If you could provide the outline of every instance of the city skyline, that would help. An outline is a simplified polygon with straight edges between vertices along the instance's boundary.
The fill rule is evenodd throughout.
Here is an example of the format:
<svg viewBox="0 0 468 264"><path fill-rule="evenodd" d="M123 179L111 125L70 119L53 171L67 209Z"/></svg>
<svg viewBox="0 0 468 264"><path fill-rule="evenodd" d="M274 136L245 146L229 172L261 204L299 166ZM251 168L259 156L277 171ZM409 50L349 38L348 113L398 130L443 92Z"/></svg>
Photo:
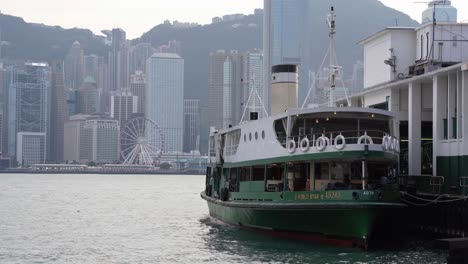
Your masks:
<svg viewBox="0 0 468 264"><path fill-rule="evenodd" d="M95 34L99 34L102 29L121 28L126 31L130 39L139 37L156 25L161 24L166 20L204 24L210 24L212 18L235 13L252 14L256 8L263 8L263 0L238 0L235 5L228 0L217 0L187 1L177 0L161 3L145 0L138 5L130 1L121 1L111 6L105 1L99 1L83 0L72 9L65 2L56 0L45 0L40 2L23 0L5 0L2 4L1 13L22 17L29 22L61 26L65 28L84 28L92 30ZM423 3L404 0L378 0L387 6L406 13L414 20L421 22L421 13L428 6ZM458 9L458 21L468 21L468 10L463 8L463 0L452 0L452 5ZM181 5L185 6L182 10Z"/></svg>

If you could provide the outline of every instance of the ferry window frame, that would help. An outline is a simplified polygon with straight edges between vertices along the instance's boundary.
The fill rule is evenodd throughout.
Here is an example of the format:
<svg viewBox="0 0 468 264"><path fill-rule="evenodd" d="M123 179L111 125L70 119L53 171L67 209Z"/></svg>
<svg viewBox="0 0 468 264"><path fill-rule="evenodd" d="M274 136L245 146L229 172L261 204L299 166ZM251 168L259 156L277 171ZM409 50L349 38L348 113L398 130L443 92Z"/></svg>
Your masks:
<svg viewBox="0 0 468 264"><path fill-rule="evenodd" d="M251 181L251 175L252 175L251 171L251 167L241 167L240 169L239 182L244 182Z"/></svg>
<svg viewBox="0 0 468 264"><path fill-rule="evenodd" d="M232 192L239 192L239 171L240 168L230 168L229 171L229 191ZM235 182L232 182L233 181Z"/></svg>
<svg viewBox="0 0 468 264"><path fill-rule="evenodd" d="M330 162L326 161L327 162L315 162L314 167L314 176L315 180L330 180ZM328 172L322 174L322 172L326 172L324 171ZM322 175L324 176L326 177L322 177Z"/></svg>
<svg viewBox="0 0 468 264"><path fill-rule="evenodd" d="M265 179L266 166L264 165L257 165L252 167L252 178L251 176L252 181L264 181Z"/></svg>

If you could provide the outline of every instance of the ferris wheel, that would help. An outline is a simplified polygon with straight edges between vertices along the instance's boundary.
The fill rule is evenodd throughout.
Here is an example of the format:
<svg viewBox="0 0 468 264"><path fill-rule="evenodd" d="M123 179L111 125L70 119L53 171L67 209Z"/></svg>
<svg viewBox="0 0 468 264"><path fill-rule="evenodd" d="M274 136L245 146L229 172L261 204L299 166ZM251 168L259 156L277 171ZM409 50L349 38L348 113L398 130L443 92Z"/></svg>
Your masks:
<svg viewBox="0 0 468 264"><path fill-rule="evenodd" d="M164 136L162 131L154 121L142 117L138 117L127 121L126 125L121 131L121 154L124 165L130 165L134 164L143 165L154 165L160 158L164 148Z"/></svg>

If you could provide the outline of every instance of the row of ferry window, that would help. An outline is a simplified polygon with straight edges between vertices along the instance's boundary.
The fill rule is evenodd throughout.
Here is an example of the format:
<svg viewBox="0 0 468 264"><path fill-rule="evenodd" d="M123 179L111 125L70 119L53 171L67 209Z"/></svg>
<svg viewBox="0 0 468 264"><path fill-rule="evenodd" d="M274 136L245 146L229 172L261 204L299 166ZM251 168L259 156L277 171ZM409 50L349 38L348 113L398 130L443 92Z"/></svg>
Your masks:
<svg viewBox="0 0 468 264"><path fill-rule="evenodd" d="M263 129L261 135L263 140L264 138L265 140L265 132ZM254 136L256 141L257 139L258 141L258 132L255 132ZM244 142L247 142L247 135L248 134L244 133ZM249 133L249 141L252 141L252 133Z"/></svg>

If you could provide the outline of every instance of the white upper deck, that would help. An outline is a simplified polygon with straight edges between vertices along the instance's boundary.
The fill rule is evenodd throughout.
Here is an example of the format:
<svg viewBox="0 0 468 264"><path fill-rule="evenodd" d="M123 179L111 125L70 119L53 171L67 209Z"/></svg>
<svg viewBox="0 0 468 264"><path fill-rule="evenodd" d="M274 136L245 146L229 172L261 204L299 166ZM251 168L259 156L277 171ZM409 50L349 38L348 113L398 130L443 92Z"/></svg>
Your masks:
<svg viewBox="0 0 468 264"><path fill-rule="evenodd" d="M369 151L382 151L394 154L400 150L393 129L394 115L390 112L378 109L364 108L341 107L333 108L291 109L281 114L259 120L245 122L231 128L210 133L210 163L218 163L222 161L226 163L231 163L287 157L297 155L327 153L342 153L346 151L363 151L366 144Z"/></svg>

